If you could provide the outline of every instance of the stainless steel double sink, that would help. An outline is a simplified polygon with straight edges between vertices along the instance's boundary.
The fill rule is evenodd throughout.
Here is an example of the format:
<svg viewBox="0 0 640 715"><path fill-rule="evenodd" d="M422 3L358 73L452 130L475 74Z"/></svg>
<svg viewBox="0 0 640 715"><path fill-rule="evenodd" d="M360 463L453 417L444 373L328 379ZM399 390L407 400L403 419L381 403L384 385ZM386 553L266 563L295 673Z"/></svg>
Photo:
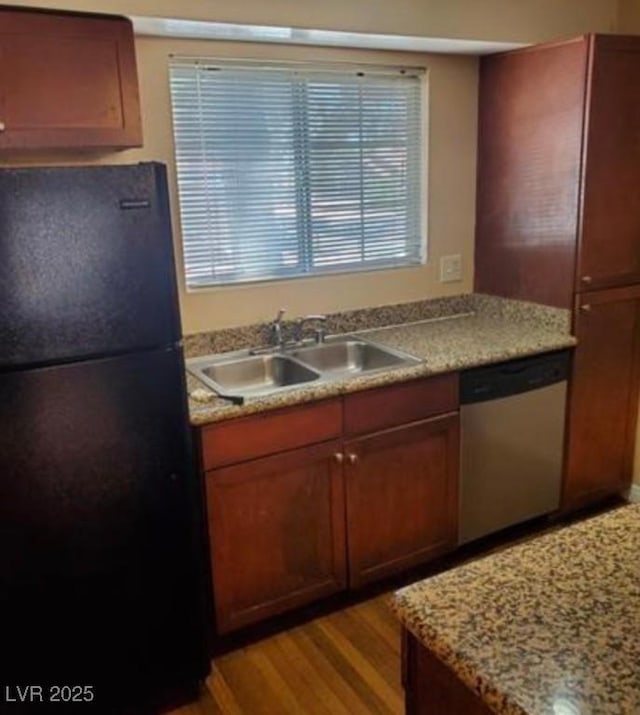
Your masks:
<svg viewBox="0 0 640 715"><path fill-rule="evenodd" d="M319 384L396 367L407 367L419 363L418 359L405 353L381 346L356 336L346 335L329 337L322 343L305 343L288 348L260 354L256 351L246 350L189 359L185 362L189 372L221 396L239 400L269 395L310 383Z"/></svg>

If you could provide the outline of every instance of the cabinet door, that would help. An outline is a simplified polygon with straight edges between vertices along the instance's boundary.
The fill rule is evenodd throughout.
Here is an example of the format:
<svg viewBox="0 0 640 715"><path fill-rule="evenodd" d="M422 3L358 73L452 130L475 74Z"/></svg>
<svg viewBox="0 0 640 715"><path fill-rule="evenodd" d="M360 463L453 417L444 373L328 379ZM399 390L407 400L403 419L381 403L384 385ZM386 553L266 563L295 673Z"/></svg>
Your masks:
<svg viewBox="0 0 640 715"><path fill-rule="evenodd" d="M612 287L640 282L640 135L640 94L637 90L637 83L640 72L640 38L596 36L592 63L592 78L589 103L584 194L583 222L579 253L579 269L577 275L577 290Z"/></svg>
<svg viewBox="0 0 640 715"><path fill-rule="evenodd" d="M592 502L604 496L622 491L629 485L632 473L634 435L638 405L640 354L640 287L596 292L579 296L577 303L576 333L578 340L574 361L569 397L567 470L563 496L563 508L568 509Z"/></svg>
<svg viewBox="0 0 640 715"><path fill-rule="evenodd" d="M126 18L99 18L88 16L60 15L3 9L0 13L0 82L0 149L21 149L67 147L138 146L142 144L140 114L132 26Z"/></svg>
<svg viewBox="0 0 640 715"><path fill-rule="evenodd" d="M223 633L341 590L346 584L346 569L344 523L344 491L342 469L336 457L341 443L333 441L210 471L206 476L209 527L215 607L218 632Z"/></svg>
<svg viewBox="0 0 640 715"><path fill-rule="evenodd" d="M346 467L347 521L350 585L358 586L423 562L454 547L457 536L459 436L459 414L450 414L362 437L345 443Z"/></svg>
<svg viewBox="0 0 640 715"><path fill-rule="evenodd" d="M547 304L569 309L572 303L579 201L584 97L587 68L588 43L582 39L483 57L480 63L478 170L476 221L475 291Z"/></svg>

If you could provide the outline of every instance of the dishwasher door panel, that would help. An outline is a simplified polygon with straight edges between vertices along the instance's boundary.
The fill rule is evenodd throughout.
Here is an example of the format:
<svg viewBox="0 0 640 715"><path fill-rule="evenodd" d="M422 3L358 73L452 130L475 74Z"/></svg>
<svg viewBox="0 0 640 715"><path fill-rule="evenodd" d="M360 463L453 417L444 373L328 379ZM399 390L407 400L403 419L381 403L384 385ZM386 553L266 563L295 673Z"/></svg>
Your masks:
<svg viewBox="0 0 640 715"><path fill-rule="evenodd" d="M545 387L493 400L461 406L461 473L459 542L464 543L507 527L553 511L559 507L563 461L566 382L562 381Z"/></svg>

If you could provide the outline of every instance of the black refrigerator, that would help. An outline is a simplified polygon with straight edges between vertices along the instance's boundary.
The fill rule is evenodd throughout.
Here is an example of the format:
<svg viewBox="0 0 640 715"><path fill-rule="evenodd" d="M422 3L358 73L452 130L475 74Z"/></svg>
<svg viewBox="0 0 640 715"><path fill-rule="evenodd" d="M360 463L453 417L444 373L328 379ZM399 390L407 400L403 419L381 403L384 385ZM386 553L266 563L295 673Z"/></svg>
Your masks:
<svg viewBox="0 0 640 715"><path fill-rule="evenodd" d="M166 175L162 164L147 163L125 166L0 169L0 689L0 711L149 713L193 691L209 670L205 632L207 605L201 486L192 462Z"/></svg>

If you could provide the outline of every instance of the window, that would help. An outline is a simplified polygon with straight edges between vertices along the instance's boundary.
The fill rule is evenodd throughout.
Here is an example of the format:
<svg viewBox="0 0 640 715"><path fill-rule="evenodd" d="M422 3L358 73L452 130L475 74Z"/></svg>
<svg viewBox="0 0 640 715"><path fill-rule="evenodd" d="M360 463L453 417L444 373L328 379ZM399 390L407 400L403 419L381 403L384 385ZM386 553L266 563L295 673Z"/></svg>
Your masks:
<svg viewBox="0 0 640 715"><path fill-rule="evenodd" d="M416 71L359 71L344 69L219 64L195 59L173 59L170 68L177 170L187 286L192 288L233 283L414 265L425 262L424 225L422 75Z"/></svg>

